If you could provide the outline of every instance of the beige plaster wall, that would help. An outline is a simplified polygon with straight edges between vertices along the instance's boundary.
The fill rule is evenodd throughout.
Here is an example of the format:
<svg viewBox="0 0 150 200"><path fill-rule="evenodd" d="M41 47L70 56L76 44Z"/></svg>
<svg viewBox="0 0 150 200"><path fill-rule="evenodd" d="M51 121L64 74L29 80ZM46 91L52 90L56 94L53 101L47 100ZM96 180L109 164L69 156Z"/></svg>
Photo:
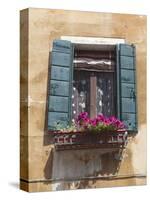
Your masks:
<svg viewBox="0 0 150 200"><path fill-rule="evenodd" d="M21 57L20 68L20 72L21 76L20 81L21 90L20 97L21 122L20 143L21 148L20 159L21 168L20 171L20 188L29 191L44 191L66 189L120 186L146 184L146 16L140 15L134 15L90 12L70 11L59 10L39 9L31 8L21 11L20 24L21 37L20 38L21 46L20 59ZM48 78L49 56L52 46L52 41L59 38L64 35L67 36L123 38L129 43L135 43L137 51L137 67L136 65L137 77L138 123L138 133L135 137L131 137L125 152L123 152L123 160L119 161L115 159L115 153L106 154L105 150L83 150L59 152L55 152L50 137L46 131L47 117L47 96ZM109 175L111 179L104 178Z"/></svg>

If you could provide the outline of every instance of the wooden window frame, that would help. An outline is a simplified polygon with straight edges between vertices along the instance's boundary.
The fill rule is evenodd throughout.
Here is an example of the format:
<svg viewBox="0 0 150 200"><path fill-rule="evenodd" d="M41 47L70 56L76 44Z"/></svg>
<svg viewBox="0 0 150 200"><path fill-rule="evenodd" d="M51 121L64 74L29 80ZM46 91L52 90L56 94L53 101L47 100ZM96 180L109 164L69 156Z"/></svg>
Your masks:
<svg viewBox="0 0 150 200"><path fill-rule="evenodd" d="M96 66L93 67L93 66L87 68L84 66L80 66L80 67L76 65L74 66L74 70L79 72L82 71L89 72L90 81L89 79L90 84L89 89L90 89L89 102L90 102L89 109L90 117L92 118L96 116L97 114L97 100L96 102L97 96L97 85L98 73L113 73L113 91L114 89L112 96L116 93L115 75L116 65L115 63L113 67L112 65L110 70L108 67L104 68L99 68ZM116 51L114 47L113 51L111 50L112 55L111 54L109 58L110 60L112 59L111 56L112 56L115 61L116 63L116 55L115 53ZM113 103L113 115L116 115L116 100L114 96ZM107 52L107 54L109 53L109 50L101 51L103 54ZM88 51L91 53L93 53L93 51ZM76 52L75 53L75 57L77 57Z"/></svg>

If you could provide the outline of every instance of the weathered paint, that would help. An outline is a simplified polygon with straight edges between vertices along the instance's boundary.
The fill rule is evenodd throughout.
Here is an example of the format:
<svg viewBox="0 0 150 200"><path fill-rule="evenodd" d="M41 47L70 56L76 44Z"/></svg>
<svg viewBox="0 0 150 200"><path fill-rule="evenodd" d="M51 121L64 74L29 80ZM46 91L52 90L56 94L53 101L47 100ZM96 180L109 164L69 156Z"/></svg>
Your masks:
<svg viewBox="0 0 150 200"><path fill-rule="evenodd" d="M72 43L68 41L60 40L54 40L53 43L53 47L50 59L50 74L49 79L48 92L50 95L48 99L48 126L48 130L53 130L58 129L57 123L58 123L62 126L67 126L71 120L71 101L70 101L72 94L72 89L71 91L72 83L72 73L73 67L72 69L73 58L72 54L73 52Z"/></svg>
<svg viewBox="0 0 150 200"><path fill-rule="evenodd" d="M137 111L136 84L136 50L135 46L126 44L120 44L119 47L120 47L119 56L119 69L121 77L122 78L118 77L120 87L119 88L120 91L119 92L120 99L118 104L120 107L120 119L123 120L127 127L130 132L137 132Z"/></svg>
<svg viewBox="0 0 150 200"><path fill-rule="evenodd" d="M87 12L41 9L31 9L21 11L21 161L21 178L34 182L28 183L21 181L21 188L28 191L45 191L67 189L105 187L136 185L142 185L146 183L146 157L146 16L122 14ZM114 159L114 153L108 155L100 150L82 150L78 152L63 152L64 156L59 159L59 155L53 151L53 146L50 142L50 136L46 133L47 99L48 70L49 62L49 49L52 49L52 41L59 38L64 35L68 36L125 38L126 42L135 44L137 52L136 55L137 90L138 112L138 133L135 137L131 137L131 140L128 145L124 154L123 160L120 162ZM113 180L104 179L96 180L85 180L57 181L57 183L49 180L57 176L71 178L76 174L82 178L86 176L103 176L115 174L118 178ZM66 161L69 162L69 174L66 174ZM57 170L60 170L59 165L62 171L57 173ZM72 157L72 154L77 156ZM79 166L75 168L72 166Z"/></svg>

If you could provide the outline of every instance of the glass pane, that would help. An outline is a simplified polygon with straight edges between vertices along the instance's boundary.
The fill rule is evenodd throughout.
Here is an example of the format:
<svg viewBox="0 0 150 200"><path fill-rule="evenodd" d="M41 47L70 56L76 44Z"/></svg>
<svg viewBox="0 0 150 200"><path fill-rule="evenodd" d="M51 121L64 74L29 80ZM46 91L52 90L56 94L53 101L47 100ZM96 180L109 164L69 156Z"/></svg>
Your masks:
<svg viewBox="0 0 150 200"><path fill-rule="evenodd" d="M75 119L81 111L82 112L88 112L89 114L89 103L90 85L90 78L89 73L88 73L81 71L74 71L73 89L72 102L72 118Z"/></svg>
<svg viewBox="0 0 150 200"><path fill-rule="evenodd" d="M96 102L97 108L97 115L100 114L102 114L106 116L110 116L115 114L114 111L114 88L113 73L97 73L97 98Z"/></svg>

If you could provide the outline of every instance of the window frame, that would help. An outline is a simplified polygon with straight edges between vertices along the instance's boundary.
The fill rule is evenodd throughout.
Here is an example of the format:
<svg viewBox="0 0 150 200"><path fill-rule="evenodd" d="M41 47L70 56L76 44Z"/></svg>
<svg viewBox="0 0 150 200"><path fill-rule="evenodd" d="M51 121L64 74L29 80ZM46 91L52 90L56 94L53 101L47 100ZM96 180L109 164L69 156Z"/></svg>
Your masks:
<svg viewBox="0 0 150 200"><path fill-rule="evenodd" d="M104 60L109 60L113 62L113 64L109 66L97 66L95 69L95 65L93 65L89 67L83 66L80 67L80 64L78 64L74 63L73 69L74 73L77 73L79 70L79 78L80 76L80 72L90 73L89 74L89 94L90 92L89 99L89 109L87 107L87 111L88 109L89 111L89 115L91 118L96 117L97 113L97 84L98 76L103 74L106 76L107 73L113 73L111 78L113 79L113 92L115 95L115 97L114 98L112 93L111 97L112 96L111 98L113 102L113 111L111 115L115 115L116 117L117 111L116 88L115 78L116 74L116 45L104 45L100 46L100 45L97 46L97 48L101 47L99 51L91 48L93 48L93 45L85 45L85 47L82 45L80 50L80 43L79 45L75 45L74 50L74 59L75 59L81 56L84 58L88 58L88 55L90 58L90 55L94 57L95 59ZM72 111L72 119L74 119L74 115ZM86 50L86 47L88 47L88 50ZM103 51L102 47L105 49ZM76 48L77 46L77 50Z"/></svg>

